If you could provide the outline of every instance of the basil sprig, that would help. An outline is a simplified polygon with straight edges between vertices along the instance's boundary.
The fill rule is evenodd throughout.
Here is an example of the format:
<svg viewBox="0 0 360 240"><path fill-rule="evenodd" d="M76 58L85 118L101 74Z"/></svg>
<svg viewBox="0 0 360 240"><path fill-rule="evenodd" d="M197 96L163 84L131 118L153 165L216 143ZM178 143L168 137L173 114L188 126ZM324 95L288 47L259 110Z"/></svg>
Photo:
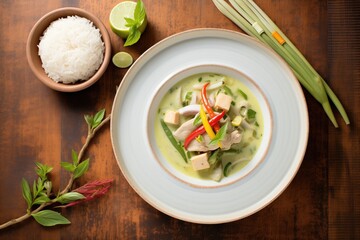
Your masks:
<svg viewBox="0 0 360 240"><path fill-rule="evenodd" d="M141 32L139 29L141 25L141 23L145 20L146 16L145 8L143 2L140 0L138 0L135 8L134 15L134 19L125 17L126 24L124 25L129 28L129 34L124 45L125 46L129 46L135 44L139 40L141 36Z"/></svg>

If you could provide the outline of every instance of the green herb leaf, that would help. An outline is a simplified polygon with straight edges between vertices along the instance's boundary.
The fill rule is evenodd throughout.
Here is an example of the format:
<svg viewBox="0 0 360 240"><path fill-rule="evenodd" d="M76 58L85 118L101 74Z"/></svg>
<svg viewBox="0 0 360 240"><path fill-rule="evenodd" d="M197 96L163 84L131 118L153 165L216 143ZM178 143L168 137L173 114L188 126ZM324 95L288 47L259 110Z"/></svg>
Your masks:
<svg viewBox="0 0 360 240"><path fill-rule="evenodd" d="M248 109L247 112L247 120L251 122L255 120L256 115L256 111L255 111L252 109Z"/></svg>
<svg viewBox="0 0 360 240"><path fill-rule="evenodd" d="M223 85L223 90L224 88L225 93L233 97L234 96L233 93L230 88L225 85Z"/></svg>
<svg viewBox="0 0 360 240"><path fill-rule="evenodd" d="M141 36L141 32L140 31L136 26L132 26L129 31L129 34L124 45L125 47L128 46L135 44L139 40Z"/></svg>
<svg viewBox="0 0 360 240"><path fill-rule="evenodd" d="M30 187L27 181L23 178L22 181L22 192L23 196L27 203L28 207L28 209L30 209L32 205L32 193L31 195Z"/></svg>
<svg viewBox="0 0 360 240"><path fill-rule="evenodd" d="M246 100L248 100L248 98L247 94L240 89L237 89L238 93L242 95L242 97Z"/></svg>
<svg viewBox="0 0 360 240"><path fill-rule="evenodd" d="M210 144L217 144L223 140L226 135L227 127L228 127L228 123L224 124L216 134L214 138L208 143Z"/></svg>
<svg viewBox="0 0 360 240"><path fill-rule="evenodd" d="M89 128L91 128L93 124L93 116L89 115L84 115L84 118Z"/></svg>
<svg viewBox="0 0 360 240"><path fill-rule="evenodd" d="M64 204L76 201L82 199L83 199L86 197L80 193L76 192L69 192L67 193L66 193L58 197L56 200L62 204Z"/></svg>
<svg viewBox="0 0 360 240"><path fill-rule="evenodd" d="M88 170L89 166L89 159L86 159L77 166L74 171L74 179L75 179L81 176Z"/></svg>
<svg viewBox="0 0 360 240"><path fill-rule="evenodd" d="M52 182L50 181L46 181L44 184L44 188L46 189L47 195L50 195L52 188Z"/></svg>
<svg viewBox="0 0 360 240"><path fill-rule="evenodd" d="M37 167L36 172L41 179L47 179L46 174L50 173L52 171L53 167L50 167L45 165L38 162L35 163Z"/></svg>
<svg viewBox="0 0 360 240"><path fill-rule="evenodd" d="M201 82L202 81L202 77L199 77L198 80L198 82Z"/></svg>
<svg viewBox="0 0 360 240"><path fill-rule="evenodd" d="M146 13L144 5L142 1L140 0L138 0L135 8L134 15L134 20L137 21L140 26L141 22L145 19Z"/></svg>
<svg viewBox="0 0 360 240"><path fill-rule="evenodd" d="M137 25L137 21L135 19L124 17L126 18L124 18L127 23L126 22L125 26L131 28L129 27L136 26Z"/></svg>
<svg viewBox="0 0 360 240"><path fill-rule="evenodd" d="M195 118L193 122L193 126L197 126L201 124L202 122L200 115L198 114Z"/></svg>
<svg viewBox="0 0 360 240"><path fill-rule="evenodd" d="M192 91L190 91L186 93L185 98L183 103L186 107L187 104L188 106L192 98Z"/></svg>
<svg viewBox="0 0 360 240"><path fill-rule="evenodd" d="M36 197L38 193L37 186L37 184L36 179L33 183L33 196Z"/></svg>
<svg viewBox="0 0 360 240"><path fill-rule="evenodd" d="M33 205L40 205L42 204L50 201L49 197L43 195L38 197L34 200Z"/></svg>
<svg viewBox="0 0 360 240"><path fill-rule="evenodd" d="M101 110L95 114L95 115L93 119L92 129L96 128L102 121L104 117L105 113L105 109L103 109Z"/></svg>
<svg viewBox="0 0 360 240"><path fill-rule="evenodd" d="M66 170L70 172L74 172L76 168L76 167L75 165L68 162L61 162L60 165Z"/></svg>
<svg viewBox="0 0 360 240"><path fill-rule="evenodd" d="M79 164L78 153L74 150L72 150L72 156L73 164L76 166Z"/></svg>
<svg viewBox="0 0 360 240"><path fill-rule="evenodd" d="M31 214L37 222L43 226L53 226L61 224L70 224L71 222L59 213L51 210L44 210L37 212L38 213Z"/></svg>
<svg viewBox="0 0 360 240"><path fill-rule="evenodd" d="M218 161L219 159L218 155L219 156L220 149L218 149L209 157L208 161L211 166L215 165Z"/></svg>

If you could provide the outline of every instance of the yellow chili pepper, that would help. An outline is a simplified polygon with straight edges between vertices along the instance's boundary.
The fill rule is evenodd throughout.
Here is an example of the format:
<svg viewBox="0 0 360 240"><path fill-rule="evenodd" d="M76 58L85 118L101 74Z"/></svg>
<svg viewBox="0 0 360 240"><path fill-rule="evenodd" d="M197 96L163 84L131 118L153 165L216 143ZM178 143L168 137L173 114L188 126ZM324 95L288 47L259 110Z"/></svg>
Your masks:
<svg viewBox="0 0 360 240"><path fill-rule="evenodd" d="M201 104L200 109L200 117L202 121L203 127L204 125L205 130L209 136L211 140L212 139L215 137L215 134L208 121L207 118L206 114Z"/></svg>
<svg viewBox="0 0 360 240"><path fill-rule="evenodd" d="M202 121L202 123L206 132L212 141L213 138L215 138L215 134L212 128L209 123L205 112L202 105L200 107L200 117ZM218 144L220 148L222 147L221 143L219 142Z"/></svg>

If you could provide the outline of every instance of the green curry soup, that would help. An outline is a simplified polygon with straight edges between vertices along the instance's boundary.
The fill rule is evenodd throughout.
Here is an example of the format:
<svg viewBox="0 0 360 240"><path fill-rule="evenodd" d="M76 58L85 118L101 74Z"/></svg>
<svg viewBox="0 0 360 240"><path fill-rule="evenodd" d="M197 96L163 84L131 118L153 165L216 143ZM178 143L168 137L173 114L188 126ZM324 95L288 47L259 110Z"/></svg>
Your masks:
<svg viewBox="0 0 360 240"><path fill-rule="evenodd" d="M155 121L155 139L161 153L174 168L187 175L197 178L218 181L237 172L248 164L255 154L262 140L263 126L263 118L259 104L253 93L241 82L231 77L212 73L201 73L185 78L172 87L165 95L159 105ZM224 114L220 121L212 121L212 118L222 117L218 114Z"/></svg>

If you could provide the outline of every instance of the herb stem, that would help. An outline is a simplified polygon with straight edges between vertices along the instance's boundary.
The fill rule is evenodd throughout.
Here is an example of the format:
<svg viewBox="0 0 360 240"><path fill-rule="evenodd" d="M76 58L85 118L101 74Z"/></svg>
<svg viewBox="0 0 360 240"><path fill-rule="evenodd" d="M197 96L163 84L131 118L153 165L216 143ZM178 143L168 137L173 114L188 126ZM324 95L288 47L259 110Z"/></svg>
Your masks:
<svg viewBox="0 0 360 240"><path fill-rule="evenodd" d="M111 119L111 114L109 114L96 128L92 129L91 128L89 125L88 130L88 134L85 142L78 155L79 162L81 162L82 157L90 142L95 135L96 132L105 124ZM70 189L75 179L74 176L73 172L66 187L61 191L59 195L61 195L67 193Z"/></svg>
<svg viewBox="0 0 360 240"><path fill-rule="evenodd" d="M0 225L0 230L21 222L31 217L33 213L34 214L37 213L46 207L53 204L57 202L57 198L55 198L50 201L42 204L31 212L28 211L25 215L22 216L8 221L3 224ZM79 161L80 161L90 142L95 135L95 133L111 119L111 114L109 114L96 128L92 129L89 126L88 130L88 134L85 142L79 153L78 157ZM74 174L71 174L71 176L67 185L59 194L60 195L64 194L70 191L71 188L75 178L74 179Z"/></svg>
<svg viewBox="0 0 360 240"><path fill-rule="evenodd" d="M1 225L0 224L0 229L3 229L12 225L16 224L25 220L29 218L30 216L31 218L31 213L28 213L22 216L11 220Z"/></svg>

